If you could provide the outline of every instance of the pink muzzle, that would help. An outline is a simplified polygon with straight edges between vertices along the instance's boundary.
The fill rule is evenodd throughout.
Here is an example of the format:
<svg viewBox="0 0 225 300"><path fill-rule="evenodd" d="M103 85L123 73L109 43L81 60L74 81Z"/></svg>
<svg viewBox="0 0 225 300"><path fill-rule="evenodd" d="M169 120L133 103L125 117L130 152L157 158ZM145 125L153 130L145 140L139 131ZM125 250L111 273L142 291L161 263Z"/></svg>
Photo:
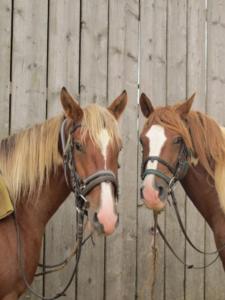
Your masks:
<svg viewBox="0 0 225 300"><path fill-rule="evenodd" d="M152 183L153 182L152 177L146 177L143 183L143 191L142 189L143 194L144 202L147 207L155 211L159 212L164 209L165 205L165 203L160 200L159 196L159 192L153 188Z"/></svg>
<svg viewBox="0 0 225 300"><path fill-rule="evenodd" d="M101 200L101 205L99 211L97 215L98 221L103 227L104 233L105 235L109 235L113 233L118 223L118 215L115 210L114 198L113 198L112 194L111 185L108 183L102 183L101 186L102 191Z"/></svg>
<svg viewBox="0 0 225 300"><path fill-rule="evenodd" d="M118 215L113 212L113 213L105 211L102 208L97 215L98 220L101 225L103 226L104 232L105 235L109 235L113 233L115 229L118 222Z"/></svg>

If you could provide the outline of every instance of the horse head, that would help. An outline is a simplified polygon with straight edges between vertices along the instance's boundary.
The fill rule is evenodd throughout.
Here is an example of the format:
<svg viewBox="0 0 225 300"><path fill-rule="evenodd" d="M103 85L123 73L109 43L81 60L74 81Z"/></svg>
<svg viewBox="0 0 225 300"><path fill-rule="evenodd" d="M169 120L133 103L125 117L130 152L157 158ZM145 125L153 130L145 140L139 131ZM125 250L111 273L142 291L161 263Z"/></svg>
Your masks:
<svg viewBox="0 0 225 300"><path fill-rule="evenodd" d="M66 119L65 124L65 141L70 137L71 141L73 166L74 170L74 177L77 177L77 183L74 189L81 189L82 194L88 202L90 214L92 214L92 224L94 228L107 235L113 233L118 222L118 215L116 206L118 198L118 188L117 175L119 166L118 161L119 153L122 147L122 144L118 128L118 120L125 108L127 103L127 95L125 90L120 96L116 98L108 108L101 107L96 104L92 104L82 109L79 104L68 92L64 87L61 92L61 100Z"/></svg>
<svg viewBox="0 0 225 300"><path fill-rule="evenodd" d="M142 145L143 151L142 176L143 181L141 191L145 203L147 207L152 209L157 212L162 211L165 207L168 196L172 187L177 180L182 180L188 171L189 163L192 157L192 144L188 130L188 129L185 123L185 117L189 114L193 101L195 95L183 103L173 106L154 108L149 98L143 93L140 98L140 106L143 114L147 119L140 136L140 141Z"/></svg>

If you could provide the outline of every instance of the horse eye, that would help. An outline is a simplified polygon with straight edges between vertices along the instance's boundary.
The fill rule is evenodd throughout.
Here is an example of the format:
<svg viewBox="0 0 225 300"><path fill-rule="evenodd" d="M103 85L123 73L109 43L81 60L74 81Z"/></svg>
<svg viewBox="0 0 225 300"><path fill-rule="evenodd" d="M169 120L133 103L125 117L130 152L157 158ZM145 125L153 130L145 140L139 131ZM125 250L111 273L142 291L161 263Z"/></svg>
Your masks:
<svg viewBox="0 0 225 300"><path fill-rule="evenodd" d="M82 152L84 151L82 144L78 142L75 142L75 147L77 151Z"/></svg>
<svg viewBox="0 0 225 300"><path fill-rule="evenodd" d="M173 144L179 144L183 142L183 138L179 136L180 137L176 137L173 141Z"/></svg>

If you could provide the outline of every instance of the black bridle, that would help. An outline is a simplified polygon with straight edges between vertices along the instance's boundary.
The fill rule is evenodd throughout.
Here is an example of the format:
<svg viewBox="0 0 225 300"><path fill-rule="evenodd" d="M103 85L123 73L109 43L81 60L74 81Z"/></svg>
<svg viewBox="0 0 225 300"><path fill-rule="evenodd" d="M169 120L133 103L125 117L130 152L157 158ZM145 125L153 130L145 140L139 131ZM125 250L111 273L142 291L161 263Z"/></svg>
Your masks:
<svg viewBox="0 0 225 300"><path fill-rule="evenodd" d="M160 227L157 220L157 216L154 212L154 227L153 225L154 237L157 229L161 237L174 256L186 267L190 269L204 269L212 265L218 258L221 251L225 249L225 244L220 247L220 248L216 250L211 252L207 252L199 249L195 246L189 237L186 231L182 222L173 188L176 182L182 180L188 172L189 166L189 161L193 153L187 147L183 140L181 138L180 142L181 146L176 165L175 167L172 166L166 161L157 156L151 156L144 160L142 164L142 168L141 172L142 180L148 175L152 174L164 180L167 184L169 189L168 192L168 196L171 196L172 202L179 225L184 236L186 240L193 249L200 253L204 255L213 255L217 254L215 258L210 262L206 265L202 266L195 266L192 264L188 264L181 259L177 254L167 239ZM146 168L149 161L153 162L156 161L161 164L165 166L170 172L172 176L167 175L158 170Z"/></svg>
<svg viewBox="0 0 225 300"><path fill-rule="evenodd" d="M188 161L191 156L191 150L189 150L183 141L183 140L180 141L181 145L180 150L177 161L176 166L172 166L166 161L157 156L150 156L143 161L142 166L141 174L142 180L148 175L152 174L162 179L168 184L169 188L173 188L172 187L178 180L182 180L187 173L189 168L189 163ZM166 167L172 175L173 176L169 176L158 170L146 168L149 161L153 162L156 161Z"/></svg>
<svg viewBox="0 0 225 300"><path fill-rule="evenodd" d="M83 179L79 175L76 168L76 162L74 156L76 142L73 135L76 130L81 127L81 124L74 124L69 131L68 137L66 141L65 129L67 120L65 119L62 123L60 133L60 137L62 148L64 172L66 182L74 195L77 218L77 229L76 238L77 242L76 255L76 260L71 277L64 288L53 297L46 297L39 294L32 289L27 279L24 267L23 245L20 234L20 231L15 208L14 215L17 237L17 246L19 269L20 272L25 285L28 290L37 297L44 300L53 300L65 295L65 294L72 282L77 272L81 253L82 246L90 236L83 241L84 221L84 217L88 215L89 202L86 198L90 191L102 182L110 182L113 186L116 199L118 200L118 181L116 176L111 170L100 170L93 174ZM62 263L57 264L54 266L50 266L38 265L44 267L44 272L37 275L43 275L53 272L46 270L64 265L69 259L65 259Z"/></svg>
<svg viewBox="0 0 225 300"><path fill-rule="evenodd" d="M118 182L117 178L113 172L109 170L100 170L93 174L85 178L81 178L78 173L76 166L76 162L74 158L74 153L76 145L76 141L73 137L73 133L79 128L81 127L81 124L74 124L69 131L68 137L66 142L65 133L65 128L67 120L65 119L62 124L60 133L63 153L64 171L65 176L67 184L76 195L76 206L78 210L84 205L83 201L87 203L86 197L89 192L98 185L103 182L109 182L113 185L116 198L118 198Z"/></svg>

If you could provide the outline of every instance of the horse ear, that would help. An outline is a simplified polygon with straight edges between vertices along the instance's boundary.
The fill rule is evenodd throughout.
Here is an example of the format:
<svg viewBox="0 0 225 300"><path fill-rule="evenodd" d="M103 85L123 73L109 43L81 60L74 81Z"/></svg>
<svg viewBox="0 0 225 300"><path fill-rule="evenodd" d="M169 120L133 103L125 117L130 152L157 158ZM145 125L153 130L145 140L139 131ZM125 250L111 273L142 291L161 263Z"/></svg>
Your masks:
<svg viewBox="0 0 225 300"><path fill-rule="evenodd" d="M195 97L195 92L192 96L183 103L179 105L176 109L176 113L177 111L179 115L182 116L186 115L190 112L193 102L193 101Z"/></svg>
<svg viewBox="0 0 225 300"><path fill-rule="evenodd" d="M114 116L117 119L117 121L123 112L127 104L128 100L127 93L125 89L111 104L108 108L108 109Z"/></svg>
<svg viewBox="0 0 225 300"><path fill-rule="evenodd" d="M149 98L143 93L142 93L140 97L140 104L141 110L143 114L147 119L154 110L154 108Z"/></svg>
<svg viewBox="0 0 225 300"><path fill-rule="evenodd" d="M65 87L64 86L61 90L61 101L66 117L71 119L75 121L77 123L81 122L83 115L83 111L78 102L70 95Z"/></svg>

